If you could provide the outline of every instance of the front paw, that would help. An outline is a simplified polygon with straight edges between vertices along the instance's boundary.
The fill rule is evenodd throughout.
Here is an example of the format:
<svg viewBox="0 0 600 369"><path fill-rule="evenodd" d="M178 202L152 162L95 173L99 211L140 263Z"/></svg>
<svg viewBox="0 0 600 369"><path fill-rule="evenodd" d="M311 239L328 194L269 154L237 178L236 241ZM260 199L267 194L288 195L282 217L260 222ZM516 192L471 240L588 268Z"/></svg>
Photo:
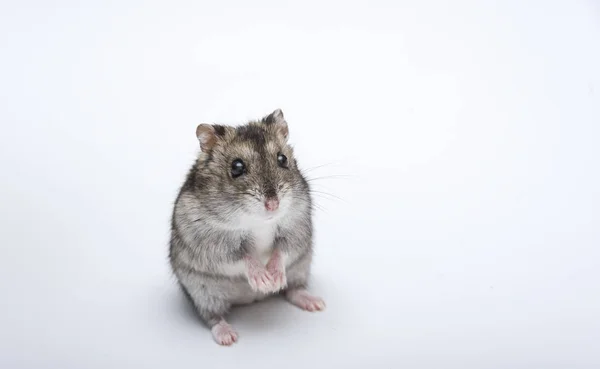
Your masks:
<svg viewBox="0 0 600 369"><path fill-rule="evenodd" d="M275 291L275 287L273 277L266 269L262 268L257 268L249 271L248 279L250 286L252 290L264 293L269 293Z"/></svg>
<svg viewBox="0 0 600 369"><path fill-rule="evenodd" d="M283 268L278 266L276 267L269 265L267 267L267 271L271 274L273 282L273 292L277 292L287 287L287 280L286 276L285 271Z"/></svg>

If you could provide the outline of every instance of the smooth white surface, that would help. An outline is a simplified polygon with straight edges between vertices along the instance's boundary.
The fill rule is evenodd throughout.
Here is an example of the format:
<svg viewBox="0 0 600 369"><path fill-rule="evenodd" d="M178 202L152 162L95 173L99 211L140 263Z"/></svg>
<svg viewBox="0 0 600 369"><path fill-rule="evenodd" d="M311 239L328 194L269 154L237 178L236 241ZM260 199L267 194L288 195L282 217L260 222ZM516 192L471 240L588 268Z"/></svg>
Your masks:
<svg viewBox="0 0 600 369"><path fill-rule="evenodd" d="M600 6L592 1L352 2L285 3L173 1L124 1L111 3L4 1L0 7L0 217L0 368L322 368L600 368ZM312 176L348 175L318 180L317 189L343 198L319 197L313 291L327 299L327 312L308 314L278 300L238 309L230 316L241 337L235 348L219 348L187 308L168 270L166 255L171 204L198 147L194 132L200 121L234 123L265 114L279 107L285 112L298 157L305 169L331 163L308 173Z"/></svg>

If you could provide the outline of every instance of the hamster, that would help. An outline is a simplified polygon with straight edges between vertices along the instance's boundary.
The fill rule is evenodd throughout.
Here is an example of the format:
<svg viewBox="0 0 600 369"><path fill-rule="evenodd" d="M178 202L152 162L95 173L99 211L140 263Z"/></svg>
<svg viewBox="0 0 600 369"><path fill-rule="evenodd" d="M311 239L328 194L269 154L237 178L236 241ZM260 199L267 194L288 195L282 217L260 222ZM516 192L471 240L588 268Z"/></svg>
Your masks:
<svg viewBox="0 0 600 369"><path fill-rule="evenodd" d="M172 218L169 259L173 271L182 289L194 306L202 319L210 329L216 343L229 346L238 340L238 334L225 319L228 310L235 305L250 303L278 293L283 294L289 302L307 311L319 311L325 308L325 302L306 290L313 255L312 202L308 183L299 169L291 147L288 143L288 126L282 111L278 109L260 120L236 127L220 125L200 124L195 131L202 151L190 170L175 202Z"/></svg>

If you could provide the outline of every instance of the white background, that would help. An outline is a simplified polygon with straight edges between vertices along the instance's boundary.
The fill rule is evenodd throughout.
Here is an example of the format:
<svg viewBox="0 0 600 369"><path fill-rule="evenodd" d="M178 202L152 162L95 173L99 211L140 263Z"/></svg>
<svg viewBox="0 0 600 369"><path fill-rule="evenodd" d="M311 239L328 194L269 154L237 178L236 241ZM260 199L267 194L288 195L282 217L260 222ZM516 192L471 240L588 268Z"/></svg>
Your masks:
<svg viewBox="0 0 600 369"><path fill-rule="evenodd" d="M600 5L591 1L415 2L285 2L123 1L119 2L3 1L0 10L0 367L6 368L350 368L598 368L600 364ZM307 173L315 179L315 189L335 195L317 196L316 249L312 290L326 299L327 312L308 314L278 299L234 310L230 320L241 336L234 348L218 347L185 303L169 271L166 257L170 214L175 195L198 150L194 127L201 122L239 123L268 114L277 107L285 112L300 163L307 169L326 164Z"/></svg>

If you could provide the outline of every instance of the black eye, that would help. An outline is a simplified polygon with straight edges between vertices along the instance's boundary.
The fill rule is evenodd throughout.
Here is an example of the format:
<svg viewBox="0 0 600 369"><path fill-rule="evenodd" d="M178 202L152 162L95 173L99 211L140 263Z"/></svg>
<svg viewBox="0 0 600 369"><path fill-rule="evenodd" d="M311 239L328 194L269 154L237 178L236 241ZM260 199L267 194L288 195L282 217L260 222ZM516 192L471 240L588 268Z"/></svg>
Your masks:
<svg viewBox="0 0 600 369"><path fill-rule="evenodd" d="M287 168L288 160L286 156L281 153L278 153L277 159L278 161L278 165L283 168Z"/></svg>
<svg viewBox="0 0 600 369"><path fill-rule="evenodd" d="M233 178L236 178L240 176L246 172L246 170L245 165L241 159L236 159L232 162L231 169L231 173Z"/></svg>

